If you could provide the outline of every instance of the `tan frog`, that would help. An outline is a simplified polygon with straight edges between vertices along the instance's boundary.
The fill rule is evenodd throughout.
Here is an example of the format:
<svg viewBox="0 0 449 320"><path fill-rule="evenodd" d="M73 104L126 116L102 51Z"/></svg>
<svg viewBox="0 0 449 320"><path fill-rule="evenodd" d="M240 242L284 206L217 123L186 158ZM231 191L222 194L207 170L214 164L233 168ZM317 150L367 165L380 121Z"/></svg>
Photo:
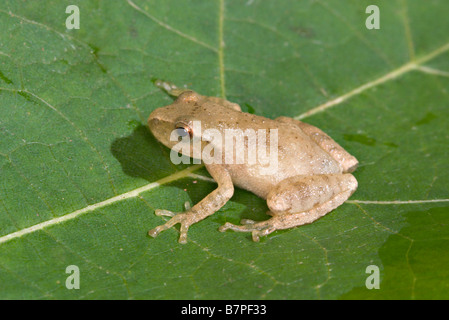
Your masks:
<svg viewBox="0 0 449 320"><path fill-rule="evenodd" d="M148 125L154 136L168 148L172 148L179 142L169 140L173 131L181 137L186 135L201 140L201 148L205 148L208 144L218 143L202 134L207 129L215 129L222 133L227 129L255 130L264 129L270 130L277 129L277 169L270 174L262 173L262 165L258 163L211 163L204 165L218 185L217 189L184 213L176 213L166 210L156 210L156 215L173 217L164 224L149 231L150 236L155 237L162 231L180 222L180 243L186 243L188 228L195 223L218 211L233 195L235 186L249 191L266 200L271 218L265 221L258 222L245 219L241 221L242 225L225 224L219 228L220 232L229 229L236 231L252 232L253 241L259 241L259 236L265 236L276 230L291 228L313 222L342 204L354 193L357 187L357 181L352 174L358 164L357 160L320 129L306 123L287 117L279 117L274 120L241 111L240 106L221 98L203 96L191 90L183 90L164 82L157 82L170 94L177 97L173 104L154 110L148 118ZM193 132L193 121L201 122L201 132ZM229 151L225 147L216 145L221 150L224 158ZM245 149L236 151L244 153Z"/></svg>

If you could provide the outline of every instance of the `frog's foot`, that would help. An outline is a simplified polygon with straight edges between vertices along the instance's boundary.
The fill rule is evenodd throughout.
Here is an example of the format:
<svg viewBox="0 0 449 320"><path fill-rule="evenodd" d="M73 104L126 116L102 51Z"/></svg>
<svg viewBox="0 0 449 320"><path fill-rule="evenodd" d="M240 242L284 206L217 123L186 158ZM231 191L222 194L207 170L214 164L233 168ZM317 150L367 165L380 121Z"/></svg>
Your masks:
<svg viewBox="0 0 449 320"><path fill-rule="evenodd" d="M186 91L191 91L187 89L183 89L179 88L174 84L170 82L158 79L154 79L152 80L154 84L154 85L160 88L165 91L170 95L176 97L177 97Z"/></svg>
<svg viewBox="0 0 449 320"><path fill-rule="evenodd" d="M176 213L168 210L158 209L155 210L155 214L158 216L168 216L172 218L166 222L166 223L155 228L147 232L150 236L155 237L161 232L165 230L170 228L179 222L181 224L179 242L183 244L187 242L187 233L189 226L197 221L194 214L190 210L190 203L186 201L185 206L187 211L183 213Z"/></svg>
<svg viewBox="0 0 449 320"><path fill-rule="evenodd" d="M170 228L176 224L180 223L181 225L180 232L180 236L178 242L184 244L187 242L187 233L188 229L193 223L197 222L197 220L192 212L188 211L184 213L179 213L175 214L171 212L168 214L166 210L161 210L158 212L162 215L167 215L171 216L173 217L164 224L157 227L147 232L150 236L155 237L161 232Z"/></svg>
<svg viewBox="0 0 449 320"><path fill-rule="evenodd" d="M228 222L219 228L219 231L223 232L229 229L240 232L251 232L253 241L259 242L261 236L265 236L275 231L276 227L271 223L271 219L264 221L257 222L252 220L246 219L241 220L242 225L235 225Z"/></svg>

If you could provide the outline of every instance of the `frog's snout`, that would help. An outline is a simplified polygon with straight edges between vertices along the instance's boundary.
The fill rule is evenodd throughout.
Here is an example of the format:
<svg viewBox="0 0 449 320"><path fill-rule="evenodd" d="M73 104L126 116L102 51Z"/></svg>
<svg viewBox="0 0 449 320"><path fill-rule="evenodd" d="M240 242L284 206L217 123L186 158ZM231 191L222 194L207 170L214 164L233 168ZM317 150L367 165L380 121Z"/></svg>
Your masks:
<svg viewBox="0 0 449 320"><path fill-rule="evenodd" d="M156 109L149 115L147 122L149 127L151 131L161 125L161 116L163 112L161 112L160 108Z"/></svg>
<svg viewBox="0 0 449 320"><path fill-rule="evenodd" d="M151 128L149 129L153 128L159 124L160 120L156 118L152 118L151 115L148 119L148 126Z"/></svg>
<svg viewBox="0 0 449 320"><path fill-rule="evenodd" d="M150 131L154 134L160 130L160 128L162 124L160 118L157 116L158 110L154 110L150 115L148 118L147 123Z"/></svg>

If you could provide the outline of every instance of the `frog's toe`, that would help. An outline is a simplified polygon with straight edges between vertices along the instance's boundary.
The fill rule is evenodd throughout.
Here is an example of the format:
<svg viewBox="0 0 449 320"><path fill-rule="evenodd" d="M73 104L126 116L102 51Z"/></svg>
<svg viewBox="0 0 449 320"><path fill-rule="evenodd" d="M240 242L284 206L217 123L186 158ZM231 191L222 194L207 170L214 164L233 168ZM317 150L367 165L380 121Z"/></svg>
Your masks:
<svg viewBox="0 0 449 320"><path fill-rule="evenodd" d="M245 232L255 230L254 228L257 223L258 222L253 220L247 219L242 219L241 222L242 225L236 225L228 222L226 223L220 227L219 226L219 231L223 232L229 229L236 231L240 231Z"/></svg>
<svg viewBox="0 0 449 320"><path fill-rule="evenodd" d="M242 225L235 225L231 223L228 222L223 225L219 228L219 231L223 232L229 229L236 231L245 232L250 232L256 230L260 230L266 227L265 222L257 222L253 220L247 219L242 219L241 221Z"/></svg>
<svg viewBox="0 0 449 320"><path fill-rule="evenodd" d="M240 232L251 232L253 241L258 242L262 236L265 236L275 231L276 228L266 221L257 222L252 220L246 219L241 220L242 225L235 225L228 222L219 228L219 231L223 232L229 229Z"/></svg>
<svg viewBox="0 0 449 320"><path fill-rule="evenodd" d="M239 226L232 224L228 222L224 224L225 225L220 226L218 230L221 232L223 232L229 229L237 231L238 230L236 230Z"/></svg>
<svg viewBox="0 0 449 320"><path fill-rule="evenodd" d="M256 223L256 221L249 219L243 219L240 221L242 225L252 225Z"/></svg>
<svg viewBox="0 0 449 320"><path fill-rule="evenodd" d="M180 213L176 212L173 212L168 210L162 209L156 209L155 211L155 215L160 216L166 216L173 217L178 214ZM184 204L185 210L188 211L191 209L191 206L189 201L186 201Z"/></svg>
<svg viewBox="0 0 449 320"><path fill-rule="evenodd" d="M159 233L167 229L167 228L169 228L164 225L161 225L148 231L148 235L154 238L158 235L159 235Z"/></svg>
<svg viewBox="0 0 449 320"><path fill-rule="evenodd" d="M166 216L173 217L177 214L173 212L168 210L162 209L156 209L155 211L155 215L160 216Z"/></svg>
<svg viewBox="0 0 449 320"><path fill-rule="evenodd" d="M258 242L260 241L260 237L265 236L266 236L271 233L275 231L277 229L273 227L266 227L266 228L259 230L253 230L252 233L252 238L254 242Z"/></svg>

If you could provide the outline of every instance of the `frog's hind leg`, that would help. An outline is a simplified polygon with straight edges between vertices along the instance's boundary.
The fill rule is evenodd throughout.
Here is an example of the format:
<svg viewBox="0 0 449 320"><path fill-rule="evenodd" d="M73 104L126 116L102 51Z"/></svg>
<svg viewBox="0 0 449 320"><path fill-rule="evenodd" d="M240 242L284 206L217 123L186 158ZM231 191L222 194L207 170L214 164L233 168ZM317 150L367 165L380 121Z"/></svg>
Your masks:
<svg viewBox="0 0 449 320"><path fill-rule="evenodd" d="M339 206L353 194L357 187L357 180L350 174L321 174L323 175L303 176L295 176L282 181L267 195L267 202L272 218L265 221L256 222L251 220L242 220L243 225L234 225L228 222L220 228L220 232L229 229L244 232L252 232L252 237L254 241L259 241L260 236L265 236L276 230L286 229L310 223L318 219Z"/></svg>
<svg viewBox="0 0 449 320"><path fill-rule="evenodd" d="M301 121L287 117L282 116L275 119L281 122L290 124L299 127L306 134L318 145L336 160L340 164L342 168L344 173L350 173L355 171L358 165L358 162L356 158L350 154L329 136L317 127Z"/></svg>

